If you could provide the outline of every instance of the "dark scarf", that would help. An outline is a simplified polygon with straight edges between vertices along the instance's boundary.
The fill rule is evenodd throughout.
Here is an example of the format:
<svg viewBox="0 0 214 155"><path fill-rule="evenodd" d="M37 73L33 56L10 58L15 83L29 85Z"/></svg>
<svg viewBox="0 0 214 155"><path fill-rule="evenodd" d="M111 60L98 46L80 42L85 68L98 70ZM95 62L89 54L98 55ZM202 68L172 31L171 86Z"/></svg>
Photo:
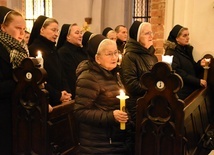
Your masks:
<svg viewBox="0 0 214 155"><path fill-rule="evenodd" d="M12 64L13 69L19 67L19 66L24 58L28 57L29 56L29 52L28 51L27 46L24 42L20 42L8 34L4 32L1 29L0 31L0 43L6 48L10 55L10 61Z"/></svg>

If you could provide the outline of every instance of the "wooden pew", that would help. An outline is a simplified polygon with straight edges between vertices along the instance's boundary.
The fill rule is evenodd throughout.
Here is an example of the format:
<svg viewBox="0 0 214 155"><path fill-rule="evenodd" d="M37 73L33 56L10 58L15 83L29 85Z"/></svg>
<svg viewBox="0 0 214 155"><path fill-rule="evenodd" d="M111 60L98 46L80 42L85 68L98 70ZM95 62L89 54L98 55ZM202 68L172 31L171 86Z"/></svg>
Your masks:
<svg viewBox="0 0 214 155"><path fill-rule="evenodd" d="M172 71L171 66L163 62L159 62L155 64L151 71L143 75L141 80L143 85L147 90L146 94L142 97L138 99L137 103L136 124L136 128L135 149L136 155L144 155L142 154L151 155L180 155L184 154L185 148L186 140L183 133L184 123L184 103L177 98L176 92L182 87L183 83L181 78L177 74Z"/></svg>
<svg viewBox="0 0 214 155"><path fill-rule="evenodd" d="M184 109L185 116L184 119L184 131L185 129L184 135L187 139L188 140L187 145L187 150L188 154L193 155L200 151L201 148L200 143L205 133L209 127L212 119L211 110L210 108L211 104L208 94L208 89L204 88L205 89L199 89L194 92L186 99L184 101L186 105Z"/></svg>
<svg viewBox="0 0 214 155"><path fill-rule="evenodd" d="M199 89L194 92L187 98L183 101L178 99L176 92L182 87L182 79L172 71L171 67L162 62L157 63L150 72L143 75L142 80L142 86L144 86L147 92L144 96L138 99L137 104L136 136L135 149L136 155L140 155L144 154L149 155L197 155L202 148L202 139L212 123L214 113L213 94L214 72L213 73L214 66L214 62L212 58L208 75L208 87L206 88Z"/></svg>
<svg viewBox="0 0 214 155"><path fill-rule="evenodd" d="M214 109L213 91L214 85L214 61L212 57L211 56L211 61L210 68L208 72L208 77L207 81L208 83L208 87L199 89L194 92L184 100L185 104L184 112L185 112L184 122L185 132L185 136L188 140L187 147L187 151L190 155L199 154L202 149L203 149L202 144L203 143L202 139L204 138L206 131L210 128L213 123Z"/></svg>
<svg viewBox="0 0 214 155"><path fill-rule="evenodd" d="M33 58L27 58L22 61L21 66L14 71L14 78L17 82L17 86L14 93L13 100L13 154L26 154L49 155L59 155L57 154L66 155L66 154L71 155L76 154L78 143L77 139L76 128L74 118L72 113L74 104L74 102L69 102L58 105L52 108L54 109L49 114L49 106L48 93L42 86L45 81L47 75L45 70L39 67L37 59Z"/></svg>

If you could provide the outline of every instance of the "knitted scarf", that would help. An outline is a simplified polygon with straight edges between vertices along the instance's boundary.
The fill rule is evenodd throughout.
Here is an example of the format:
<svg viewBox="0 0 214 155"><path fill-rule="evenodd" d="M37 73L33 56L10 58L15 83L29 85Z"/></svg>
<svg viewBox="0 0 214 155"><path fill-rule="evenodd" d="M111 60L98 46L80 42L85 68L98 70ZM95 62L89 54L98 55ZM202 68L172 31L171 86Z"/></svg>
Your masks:
<svg viewBox="0 0 214 155"><path fill-rule="evenodd" d="M23 59L29 56L29 52L27 46L24 42L20 42L8 34L4 32L1 29L0 31L0 43L6 48L10 55L10 63L12 63L12 65L13 69L19 67Z"/></svg>

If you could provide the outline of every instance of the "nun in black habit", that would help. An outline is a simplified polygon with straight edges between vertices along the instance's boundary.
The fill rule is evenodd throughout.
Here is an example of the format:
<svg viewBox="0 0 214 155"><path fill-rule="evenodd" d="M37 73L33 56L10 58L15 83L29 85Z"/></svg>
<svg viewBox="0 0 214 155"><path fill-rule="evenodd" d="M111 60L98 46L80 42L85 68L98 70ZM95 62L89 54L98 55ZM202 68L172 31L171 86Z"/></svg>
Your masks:
<svg viewBox="0 0 214 155"><path fill-rule="evenodd" d="M62 27L59 39L58 40L57 49L58 47L58 52L63 69L65 72L66 79L69 85L72 95L72 99L75 99L76 79L76 69L80 62L81 62L88 59L87 55L85 51L82 47L84 43L84 46L88 45L87 44L86 38L83 39L82 32L80 28L77 24L64 24ZM90 32L87 36L89 36Z"/></svg>
<svg viewBox="0 0 214 155"><path fill-rule="evenodd" d="M183 88L181 88L177 94L178 94L179 98L183 100L187 97L195 90L201 87L206 87L207 83L206 81L199 77L203 72L203 66L202 68L201 63L203 64L204 60L200 61L197 64L195 61L192 54L193 50L193 45L192 47L189 43L189 33L188 28L186 28L178 24L172 28L172 29L169 34L168 38L164 45L165 51L165 55L173 55L172 67L182 78L184 83Z"/></svg>
<svg viewBox="0 0 214 155"><path fill-rule="evenodd" d="M63 102L65 102L71 100L71 94L66 80L65 79L64 71L63 71L55 45L56 44L56 40L58 37L58 23L55 19L46 17L44 16L39 16L35 22L30 36L29 43L29 51L31 56L36 57L39 50L42 54L42 56L44 60L44 68L47 72L48 75L47 82L44 87L48 90L50 98L50 104L53 106L57 105Z"/></svg>

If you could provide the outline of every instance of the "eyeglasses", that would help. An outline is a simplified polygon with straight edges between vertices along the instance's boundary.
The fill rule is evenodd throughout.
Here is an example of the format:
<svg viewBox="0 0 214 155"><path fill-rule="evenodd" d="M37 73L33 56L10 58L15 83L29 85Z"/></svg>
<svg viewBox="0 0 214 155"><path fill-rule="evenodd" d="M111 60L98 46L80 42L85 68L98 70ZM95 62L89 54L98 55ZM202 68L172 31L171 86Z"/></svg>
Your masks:
<svg viewBox="0 0 214 155"><path fill-rule="evenodd" d="M119 53L119 51L117 50L114 52L109 53L111 52L108 53L104 53L105 56L109 57L113 57L114 56L118 57ZM100 54L102 53L98 53L96 54Z"/></svg>
<svg viewBox="0 0 214 155"><path fill-rule="evenodd" d="M153 35L153 32L149 31L149 32L144 33L144 35Z"/></svg>

